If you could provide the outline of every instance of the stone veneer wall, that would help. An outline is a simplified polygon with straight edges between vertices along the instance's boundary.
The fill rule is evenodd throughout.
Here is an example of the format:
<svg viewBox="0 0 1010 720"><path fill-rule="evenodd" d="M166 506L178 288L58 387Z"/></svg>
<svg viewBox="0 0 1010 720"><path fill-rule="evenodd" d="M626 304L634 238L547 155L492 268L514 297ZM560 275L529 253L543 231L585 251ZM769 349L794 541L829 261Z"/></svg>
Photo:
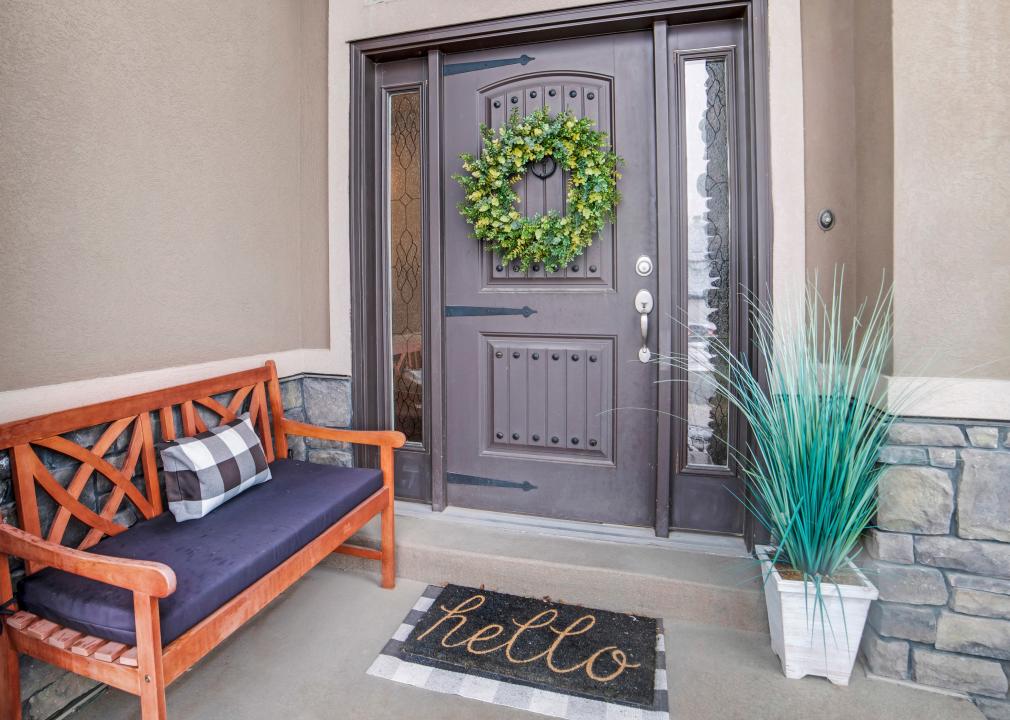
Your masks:
<svg viewBox="0 0 1010 720"><path fill-rule="evenodd" d="M861 650L868 669L875 674L969 694L989 720L1010 720L1009 674L1010 665L1010 423L984 423L907 420L894 426L880 460L889 465L881 478L877 527L867 533L864 544L870 559L865 564L881 598L872 607Z"/></svg>
<svg viewBox="0 0 1010 720"><path fill-rule="evenodd" d="M298 375L281 380L283 404L286 416L296 420L332 427L348 427L351 422L351 383L348 377L313 375ZM47 720L99 690L99 683L27 657L21 656L21 678L24 720ZM351 465L352 455L348 444L291 437L289 441L291 457L323 464ZM0 450L0 515L6 523L18 524L11 477L11 464L7 452ZM69 481L77 467L77 462L40 448L39 455L57 480L65 484ZM111 489L107 481L91 482L80 499L93 510L99 511ZM104 425L72 433L69 437L77 442L89 447L99 437ZM122 436L105 456L117 465L126 449L127 436ZM138 519L132 507L125 505L115 520L130 525ZM52 504L40 503L40 512L43 516L43 527L47 528L52 515L46 516ZM14 569L15 584L19 580L22 570L19 563ZM156 439L158 439L157 415L153 415ZM68 528L67 540L73 540L73 535Z"/></svg>

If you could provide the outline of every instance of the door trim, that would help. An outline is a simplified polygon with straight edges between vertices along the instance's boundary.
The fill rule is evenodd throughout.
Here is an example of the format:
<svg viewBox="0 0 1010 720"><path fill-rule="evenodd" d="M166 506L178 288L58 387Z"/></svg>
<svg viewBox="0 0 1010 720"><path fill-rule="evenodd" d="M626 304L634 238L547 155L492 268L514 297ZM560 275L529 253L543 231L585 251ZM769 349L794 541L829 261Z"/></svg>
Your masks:
<svg viewBox="0 0 1010 720"><path fill-rule="evenodd" d="M748 157L739 160L750 191L743 196L752 220L749 245L754 251L748 270L751 291L761 304L770 300L772 219L770 167L767 0L630 0L588 7L557 10L416 31L357 41L350 44L350 234L352 323L353 425L358 428L375 428L388 426L384 335L375 331L384 326L384 257L374 249L378 234L375 160L382 120L374 106L376 71L379 62L422 57L427 59L426 98L427 183L425 224L428 251L427 280L429 284L428 343L424 350L430 389L425 405L425 421L428 425L431 462L430 500L434 511L446 508L444 355L443 323L441 141L442 70L444 53L592 35L639 30L652 31L655 42L657 98L668 94L666 31L670 25L729 19L743 19L749 75L746 109ZM655 531L660 537L669 535L671 459L671 417L661 414L658 422L659 445L657 461ZM671 259L672 245L669 204L659 203L659 261ZM670 156L670 134L660 132L660 124L670 131L669 103L657 102L657 156ZM669 163L657 163L657 190L675 190ZM670 407L673 398L668 383L659 383L659 408ZM672 351L672 330L668 328L659 337L659 351ZM671 277L660 283L660 302L672 300ZM748 513L743 533L749 544L753 542L757 528Z"/></svg>

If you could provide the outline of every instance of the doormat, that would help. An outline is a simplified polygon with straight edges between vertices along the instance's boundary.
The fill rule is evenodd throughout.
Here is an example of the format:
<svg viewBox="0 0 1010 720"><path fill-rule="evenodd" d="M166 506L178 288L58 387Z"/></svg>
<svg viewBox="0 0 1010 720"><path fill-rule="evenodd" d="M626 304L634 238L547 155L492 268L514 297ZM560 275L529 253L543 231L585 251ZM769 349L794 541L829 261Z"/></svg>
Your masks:
<svg viewBox="0 0 1010 720"><path fill-rule="evenodd" d="M448 587L428 586L367 673L376 676L442 693L452 694L559 718L572 719L668 720L669 714L663 626L660 620L452 585Z"/></svg>

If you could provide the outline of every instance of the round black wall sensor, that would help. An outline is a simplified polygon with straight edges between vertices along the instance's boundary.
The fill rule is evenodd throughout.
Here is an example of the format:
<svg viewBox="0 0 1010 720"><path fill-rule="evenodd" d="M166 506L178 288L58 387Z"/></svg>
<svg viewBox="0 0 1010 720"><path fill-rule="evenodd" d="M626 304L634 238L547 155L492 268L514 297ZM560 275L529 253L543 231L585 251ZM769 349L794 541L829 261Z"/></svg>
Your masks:
<svg viewBox="0 0 1010 720"><path fill-rule="evenodd" d="M830 209L823 209L818 216L818 225L823 231L827 231L833 228L836 219L834 212Z"/></svg>

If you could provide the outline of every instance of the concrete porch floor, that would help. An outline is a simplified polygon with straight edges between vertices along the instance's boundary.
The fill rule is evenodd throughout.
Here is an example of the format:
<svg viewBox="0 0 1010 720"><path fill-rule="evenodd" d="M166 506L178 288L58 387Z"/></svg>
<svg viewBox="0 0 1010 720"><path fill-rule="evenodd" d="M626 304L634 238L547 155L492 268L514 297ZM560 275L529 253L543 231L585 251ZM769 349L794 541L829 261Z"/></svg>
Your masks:
<svg viewBox="0 0 1010 720"><path fill-rule="evenodd" d="M426 586L423 582L400 579L394 591L380 590L374 573L343 569L324 562L168 689L169 720L335 720L339 718L473 720L532 720L540 716L454 696L443 695L368 676L365 671ZM821 679L786 680L782 675L766 634L674 620L666 621L671 713L672 720L748 720L802 718L832 719L887 718L891 720L979 720L982 716L969 701L867 678L858 667L848 688L838 688ZM108 689L69 717L73 720L133 720L140 717L136 698Z"/></svg>

